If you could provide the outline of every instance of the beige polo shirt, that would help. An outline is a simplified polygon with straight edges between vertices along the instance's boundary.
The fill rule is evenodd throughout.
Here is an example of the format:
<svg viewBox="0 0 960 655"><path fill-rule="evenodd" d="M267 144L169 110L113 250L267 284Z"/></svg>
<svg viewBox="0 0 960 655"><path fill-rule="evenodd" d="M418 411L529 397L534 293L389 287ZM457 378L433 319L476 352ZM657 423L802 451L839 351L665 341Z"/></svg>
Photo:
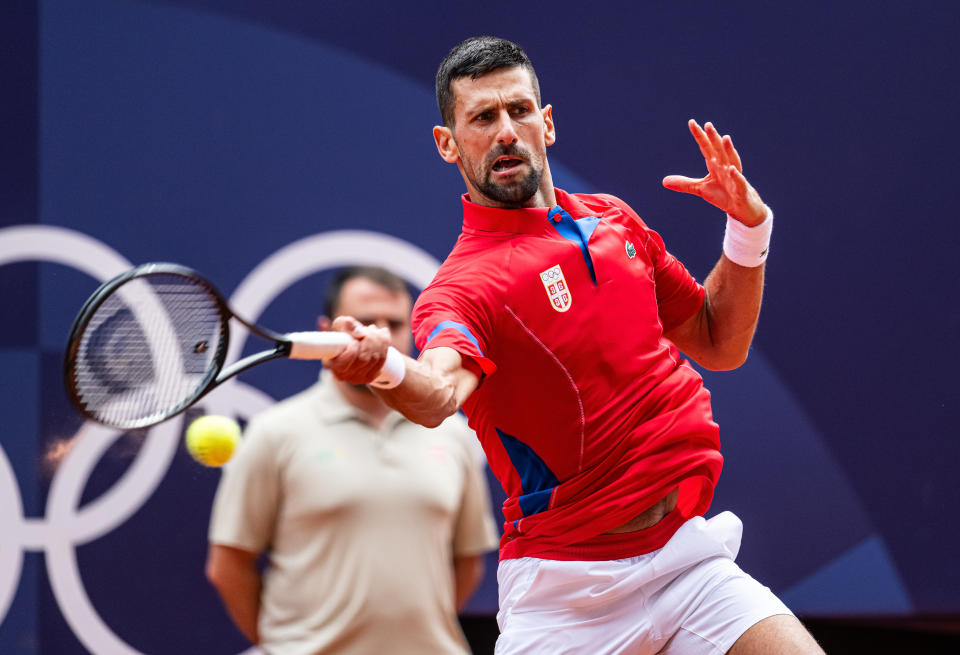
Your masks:
<svg viewBox="0 0 960 655"><path fill-rule="evenodd" d="M210 542L268 554L259 621L260 646L270 655L361 654L383 653L419 655L468 652L454 608L453 557L481 554L496 548L498 538L475 437L461 417L455 415L434 430L414 424L393 411L379 430L370 427L341 395L328 374L318 384L268 409L250 422L241 447L224 470L213 508L209 534Z"/></svg>

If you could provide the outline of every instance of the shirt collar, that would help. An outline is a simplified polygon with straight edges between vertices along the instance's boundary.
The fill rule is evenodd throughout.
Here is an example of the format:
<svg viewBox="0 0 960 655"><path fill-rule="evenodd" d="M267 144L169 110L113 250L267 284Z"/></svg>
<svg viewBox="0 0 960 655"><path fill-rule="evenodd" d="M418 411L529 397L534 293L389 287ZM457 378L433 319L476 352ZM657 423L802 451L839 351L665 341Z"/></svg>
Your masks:
<svg viewBox="0 0 960 655"><path fill-rule="evenodd" d="M464 217L463 222L463 231L470 233L503 233L528 234L555 233L548 216L554 210L545 207L538 208L505 209L485 206L474 203L469 199L468 194L463 194L462 199ZM589 211L573 196L558 188L554 188L556 199L559 207L568 213L575 219L588 215Z"/></svg>

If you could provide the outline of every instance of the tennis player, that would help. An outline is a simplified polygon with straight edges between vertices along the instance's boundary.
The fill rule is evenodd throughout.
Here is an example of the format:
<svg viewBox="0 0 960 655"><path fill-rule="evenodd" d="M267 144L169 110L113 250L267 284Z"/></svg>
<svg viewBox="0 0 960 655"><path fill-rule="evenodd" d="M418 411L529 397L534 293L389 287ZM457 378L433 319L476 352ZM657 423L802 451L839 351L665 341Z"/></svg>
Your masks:
<svg viewBox="0 0 960 655"><path fill-rule="evenodd" d="M507 496L498 575L500 600L498 653L663 653L690 654L822 653L818 645L783 603L735 564L743 525L729 511L704 520L723 463L708 391L678 349L708 369L733 369L745 362L757 322L773 215L743 175L741 161L729 136L721 136L711 124L688 123L708 167L705 178L666 177L666 188L697 195L727 213L727 231L720 260L701 286L665 248L663 240L623 201L613 196L568 193L553 186L546 150L556 139L552 107L541 103L538 80L529 59L517 45L491 36L466 40L451 51L437 72L436 91L443 124L432 129L441 158L457 166L466 185L462 234L433 281L416 302L413 321L420 360L405 360L405 375L396 387L376 392L412 420L431 427L463 407ZM385 361L390 334L342 316L333 325L359 339L328 365L338 377L352 383L372 382Z"/></svg>

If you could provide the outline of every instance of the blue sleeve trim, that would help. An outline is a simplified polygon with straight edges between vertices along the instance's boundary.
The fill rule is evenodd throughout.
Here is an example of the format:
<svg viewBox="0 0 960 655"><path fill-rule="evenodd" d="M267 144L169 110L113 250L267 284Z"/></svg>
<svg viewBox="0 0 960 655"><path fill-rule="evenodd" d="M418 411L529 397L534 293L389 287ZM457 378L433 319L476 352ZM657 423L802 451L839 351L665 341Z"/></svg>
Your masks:
<svg viewBox="0 0 960 655"><path fill-rule="evenodd" d="M466 326L454 321L446 320L438 323L428 337L425 345L429 343L438 334L444 330L449 329L454 329L462 334L472 343L480 357L485 357L479 345L478 341Z"/></svg>

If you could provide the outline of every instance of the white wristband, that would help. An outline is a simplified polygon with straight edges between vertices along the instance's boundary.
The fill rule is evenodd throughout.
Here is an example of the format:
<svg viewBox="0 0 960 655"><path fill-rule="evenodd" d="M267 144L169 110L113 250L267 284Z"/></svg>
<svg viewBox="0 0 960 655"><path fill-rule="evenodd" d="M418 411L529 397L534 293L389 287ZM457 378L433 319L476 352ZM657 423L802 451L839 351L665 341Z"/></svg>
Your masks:
<svg viewBox="0 0 960 655"><path fill-rule="evenodd" d="M764 263L767 258L772 231L773 213L770 208L766 206L767 214L763 222L750 228L727 214L726 230L723 245L723 252L727 258L739 265L746 267L757 267Z"/></svg>
<svg viewBox="0 0 960 655"><path fill-rule="evenodd" d="M406 369L405 358L399 351L390 346L387 353L387 357L379 376L371 385L383 389L390 389L399 385L405 377Z"/></svg>

